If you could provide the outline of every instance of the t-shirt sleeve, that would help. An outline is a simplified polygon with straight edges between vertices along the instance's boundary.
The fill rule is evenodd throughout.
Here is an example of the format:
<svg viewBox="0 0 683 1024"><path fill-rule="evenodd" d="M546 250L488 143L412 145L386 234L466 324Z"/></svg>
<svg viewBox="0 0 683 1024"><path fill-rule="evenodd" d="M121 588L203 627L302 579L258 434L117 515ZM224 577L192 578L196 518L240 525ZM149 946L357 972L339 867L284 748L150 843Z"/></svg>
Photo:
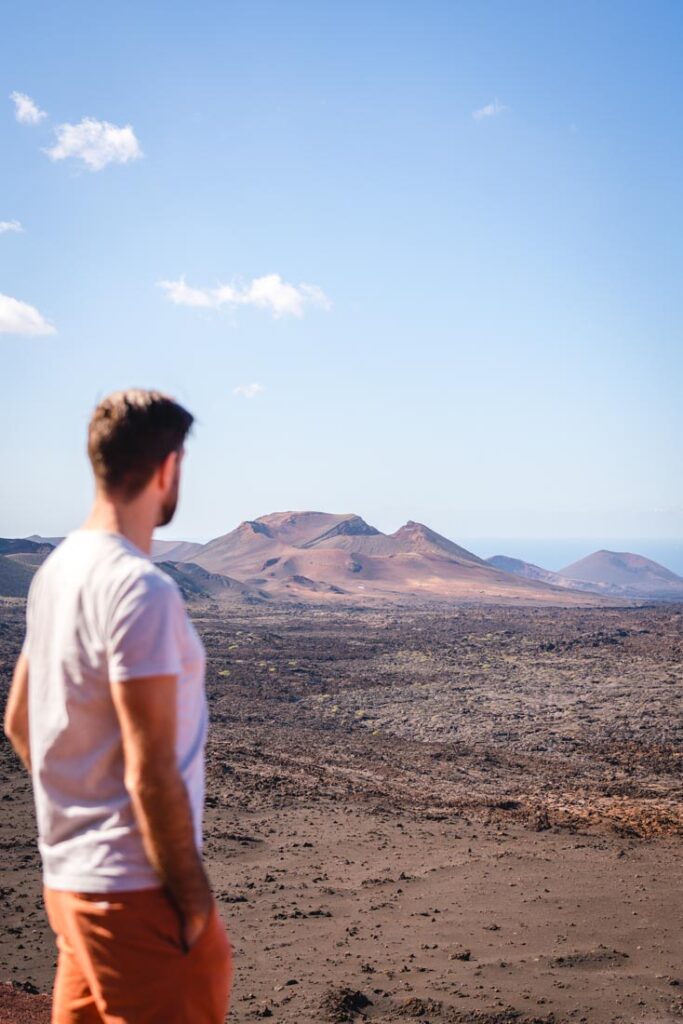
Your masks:
<svg viewBox="0 0 683 1024"><path fill-rule="evenodd" d="M158 675L178 675L181 669L180 626L184 612L181 597L173 583L150 573L134 581L118 594L109 618L107 644L108 677L111 683Z"/></svg>

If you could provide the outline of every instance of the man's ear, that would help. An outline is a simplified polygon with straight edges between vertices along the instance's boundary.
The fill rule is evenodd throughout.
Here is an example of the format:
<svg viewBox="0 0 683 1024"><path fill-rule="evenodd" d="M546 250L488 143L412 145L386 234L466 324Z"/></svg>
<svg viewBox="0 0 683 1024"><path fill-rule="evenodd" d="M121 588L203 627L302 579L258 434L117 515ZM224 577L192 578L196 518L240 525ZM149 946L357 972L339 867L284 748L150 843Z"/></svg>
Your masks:
<svg viewBox="0 0 683 1024"><path fill-rule="evenodd" d="M161 491L167 491L177 471L177 466L179 459L179 452L175 450L169 453L159 467L157 474L157 480Z"/></svg>

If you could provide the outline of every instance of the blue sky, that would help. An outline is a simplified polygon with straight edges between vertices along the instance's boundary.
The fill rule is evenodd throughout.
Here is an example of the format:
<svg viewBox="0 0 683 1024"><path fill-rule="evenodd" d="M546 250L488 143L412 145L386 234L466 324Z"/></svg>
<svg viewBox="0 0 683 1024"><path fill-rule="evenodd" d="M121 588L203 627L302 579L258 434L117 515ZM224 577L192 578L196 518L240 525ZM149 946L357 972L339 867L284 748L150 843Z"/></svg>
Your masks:
<svg viewBox="0 0 683 1024"><path fill-rule="evenodd" d="M385 531L416 518L455 538L667 540L682 536L681 411L683 78L680 55L683 9L678 3L563 3L252 0L246 3L24 3L5 10L0 54L0 223L15 225L0 232L0 339L4 493L0 535L59 534L78 524L91 498L83 435L89 411L103 393L131 384L164 388L182 399L199 419L187 461L183 504L170 535L209 538L259 514L290 507L357 512ZM46 116L18 122L13 92L29 96ZM26 309L7 302L25 303L54 333L28 333Z"/></svg>

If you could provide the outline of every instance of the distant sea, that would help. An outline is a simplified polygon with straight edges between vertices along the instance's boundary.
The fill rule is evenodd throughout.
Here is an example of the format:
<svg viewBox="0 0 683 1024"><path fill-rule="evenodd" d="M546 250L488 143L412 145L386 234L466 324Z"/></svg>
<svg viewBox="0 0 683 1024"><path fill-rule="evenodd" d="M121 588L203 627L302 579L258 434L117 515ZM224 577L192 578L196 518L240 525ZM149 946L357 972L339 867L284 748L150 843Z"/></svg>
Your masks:
<svg viewBox="0 0 683 1024"><path fill-rule="evenodd" d="M523 560L553 571L557 571L597 550L605 549L618 552L630 552L642 555L659 563L683 577L683 539L658 540L638 538L584 538L556 540L513 538L458 538L458 543L479 556L485 558L495 555L505 555Z"/></svg>

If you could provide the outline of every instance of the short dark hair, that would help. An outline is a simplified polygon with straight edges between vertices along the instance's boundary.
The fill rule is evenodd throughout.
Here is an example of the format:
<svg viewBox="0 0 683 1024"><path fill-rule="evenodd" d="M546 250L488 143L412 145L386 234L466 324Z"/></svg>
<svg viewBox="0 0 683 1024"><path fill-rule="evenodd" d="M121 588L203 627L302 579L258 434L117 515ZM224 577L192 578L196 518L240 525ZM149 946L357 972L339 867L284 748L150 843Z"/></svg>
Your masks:
<svg viewBox="0 0 683 1024"><path fill-rule="evenodd" d="M132 388L111 394L101 401L93 412L88 428L88 454L97 481L106 492L126 500L132 499L142 491L157 469L172 451L180 450L194 420L193 415L168 396L157 391Z"/></svg>

